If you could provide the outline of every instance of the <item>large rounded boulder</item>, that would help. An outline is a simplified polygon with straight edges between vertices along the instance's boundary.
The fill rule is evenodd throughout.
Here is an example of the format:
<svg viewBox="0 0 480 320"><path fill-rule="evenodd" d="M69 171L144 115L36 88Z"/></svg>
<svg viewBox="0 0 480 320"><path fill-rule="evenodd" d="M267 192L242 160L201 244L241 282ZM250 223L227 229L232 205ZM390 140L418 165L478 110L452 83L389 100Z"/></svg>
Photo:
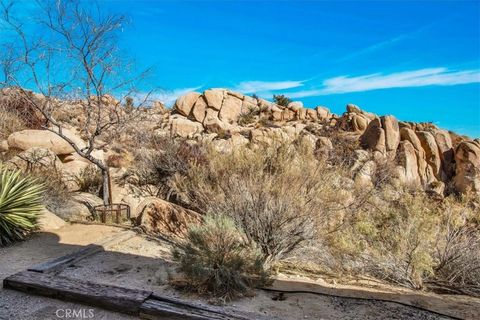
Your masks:
<svg viewBox="0 0 480 320"><path fill-rule="evenodd" d="M47 130L32 130L24 130L12 133L8 138L8 144L10 148L25 150L35 147L49 149L57 155L64 155L74 153L75 151L72 145L55 133ZM63 128L62 133L76 145L81 148L85 147L85 142L69 130Z"/></svg>
<svg viewBox="0 0 480 320"><path fill-rule="evenodd" d="M158 198L148 198L139 204L134 213L136 217L136 224L149 234L161 236L172 239L182 239L191 224L197 224L201 222L201 216L196 212Z"/></svg>

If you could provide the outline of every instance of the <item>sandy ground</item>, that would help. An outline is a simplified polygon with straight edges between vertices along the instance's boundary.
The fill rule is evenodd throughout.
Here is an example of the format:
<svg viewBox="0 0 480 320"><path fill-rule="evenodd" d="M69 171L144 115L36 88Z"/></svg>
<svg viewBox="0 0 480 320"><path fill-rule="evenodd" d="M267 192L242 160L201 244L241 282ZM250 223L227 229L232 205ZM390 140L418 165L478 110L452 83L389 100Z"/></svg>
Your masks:
<svg viewBox="0 0 480 320"><path fill-rule="evenodd" d="M172 289L168 284L169 278L176 273L174 264L170 259L170 249L168 244L145 239L144 237L136 236L129 240L111 247L106 251L89 257L64 270L62 275L79 279L93 279L97 282L135 288L149 289L163 295L180 298L194 302L199 302L198 298ZM392 303L359 300L312 294L287 294L280 300L273 300L278 294L259 290L254 297L241 299L227 304L225 308L235 312L244 312L261 314L271 319L434 319L449 319L432 313ZM88 244L99 241L121 231L117 228L104 226L75 224L67 225L56 231L39 233L27 241L0 250L0 280L35 264L75 251ZM120 320L137 318L73 303L67 303L57 300L29 295L14 291L0 289L0 319L28 320L65 319L65 310L84 310L89 316L90 308L93 312L93 319Z"/></svg>
<svg viewBox="0 0 480 320"><path fill-rule="evenodd" d="M104 226L98 226L75 224L77 225L67 225L55 231L38 233L28 240L0 250L0 279L2 280L6 277L17 272L22 271L33 265L61 256L80 249L84 245L92 243L121 231L121 229ZM128 320L137 318L83 305L63 302L58 300L25 294L11 290L0 289L0 320L24 320L65 319L65 313L69 310L84 310L86 316L90 315L91 308L95 319L110 320Z"/></svg>
<svg viewBox="0 0 480 320"><path fill-rule="evenodd" d="M175 274L175 267L171 260L168 246L136 236L126 242L110 247L108 251L91 256L64 270L61 274L68 277L84 279L93 279L101 283L119 285L132 288L141 288L151 290L162 295L198 302L198 298L180 292L171 288L168 284L169 277ZM275 293L258 290L255 297L242 299L227 304L225 308L235 312L241 311L261 314L273 319L354 319L358 320L367 319L450 319L425 311L393 303L351 299L312 294L285 294L284 299L280 301L272 299L278 295Z"/></svg>

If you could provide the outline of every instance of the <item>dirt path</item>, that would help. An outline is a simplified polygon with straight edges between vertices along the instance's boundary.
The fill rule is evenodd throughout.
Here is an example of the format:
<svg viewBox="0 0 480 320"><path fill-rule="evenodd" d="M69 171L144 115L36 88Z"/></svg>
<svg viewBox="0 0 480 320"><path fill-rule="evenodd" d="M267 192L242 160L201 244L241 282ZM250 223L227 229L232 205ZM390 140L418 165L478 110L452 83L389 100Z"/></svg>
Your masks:
<svg viewBox="0 0 480 320"><path fill-rule="evenodd" d="M6 248L0 248L0 280L10 275L26 269L31 266L69 253L78 250L83 246L92 243L121 231L122 229L104 226L75 224L67 225L55 231L38 233L28 240ZM72 310L84 312L87 317L93 312L94 319L111 320L128 320L137 318L73 303L69 303L58 300L25 294L11 290L6 290L0 287L0 320L35 320L66 319L66 313ZM79 317L69 319L81 319Z"/></svg>

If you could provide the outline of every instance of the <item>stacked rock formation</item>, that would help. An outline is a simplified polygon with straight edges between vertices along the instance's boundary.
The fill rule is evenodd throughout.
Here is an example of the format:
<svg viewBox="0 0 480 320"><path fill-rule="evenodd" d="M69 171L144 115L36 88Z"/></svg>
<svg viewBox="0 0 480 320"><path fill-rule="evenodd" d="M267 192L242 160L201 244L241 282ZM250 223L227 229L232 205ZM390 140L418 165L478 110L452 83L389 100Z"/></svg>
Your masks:
<svg viewBox="0 0 480 320"><path fill-rule="evenodd" d="M332 115L329 110L323 107L318 107L315 109L304 108L302 104L298 102L292 102L287 107L278 105L263 99L259 99L222 89L205 90L202 94L196 92L192 92L178 98L173 108L175 114L171 116L170 123L170 127L172 134L186 137L190 137L203 132L213 133L226 132L233 133L241 131L238 124L240 118L249 113L255 114L257 118L265 118L277 122L301 121L305 120L310 121L324 121L330 119Z"/></svg>
<svg viewBox="0 0 480 320"><path fill-rule="evenodd" d="M281 106L265 100L251 97L223 89L210 89L202 93L192 92L177 99L168 123L168 127L172 135L193 138L208 135L226 136L227 139L215 140L221 149L229 150L239 144L252 143L269 143L275 139L292 140L298 137L307 138L314 148L324 148L328 139L320 134L313 134L305 129L309 124L322 128L336 129L350 139L358 139L360 146L367 151L368 156L356 163L357 181L364 183L372 175L377 163L388 161L396 164L396 177L401 183L443 195L446 185L451 184L460 192L474 191L480 194L480 140L469 140L441 129L430 123L401 122L391 115L379 116L362 110L356 105L348 104L345 113L340 116L333 114L326 107L304 108L302 102L293 102L286 106ZM252 119L247 125L240 120L248 114ZM261 125L262 119L270 121L270 125Z"/></svg>

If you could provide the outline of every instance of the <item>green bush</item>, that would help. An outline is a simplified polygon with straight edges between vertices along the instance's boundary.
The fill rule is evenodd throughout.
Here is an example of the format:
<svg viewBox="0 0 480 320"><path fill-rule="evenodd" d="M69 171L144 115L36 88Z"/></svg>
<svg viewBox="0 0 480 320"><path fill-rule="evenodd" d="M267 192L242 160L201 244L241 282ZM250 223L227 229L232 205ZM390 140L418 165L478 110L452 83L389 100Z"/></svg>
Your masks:
<svg viewBox="0 0 480 320"><path fill-rule="evenodd" d="M247 239L243 232L237 229L233 221L225 216L207 216L203 225L191 227L188 232L184 243L174 250L174 257L180 264L181 271L186 275L193 290L201 294L209 294L227 300L231 299L237 296L249 294L252 287L265 281L266 277L259 252Z"/></svg>
<svg viewBox="0 0 480 320"><path fill-rule="evenodd" d="M293 101L285 95L273 95L273 99L275 103L281 106L285 106L284 107L288 106L289 103Z"/></svg>
<svg viewBox="0 0 480 320"><path fill-rule="evenodd" d="M20 171L14 171L5 169L0 167L0 246L4 246L12 243L15 241L24 239L27 235L38 227L37 222L39 213L43 207L42 202L43 185L36 182L37 181L28 177L22 177Z"/></svg>

